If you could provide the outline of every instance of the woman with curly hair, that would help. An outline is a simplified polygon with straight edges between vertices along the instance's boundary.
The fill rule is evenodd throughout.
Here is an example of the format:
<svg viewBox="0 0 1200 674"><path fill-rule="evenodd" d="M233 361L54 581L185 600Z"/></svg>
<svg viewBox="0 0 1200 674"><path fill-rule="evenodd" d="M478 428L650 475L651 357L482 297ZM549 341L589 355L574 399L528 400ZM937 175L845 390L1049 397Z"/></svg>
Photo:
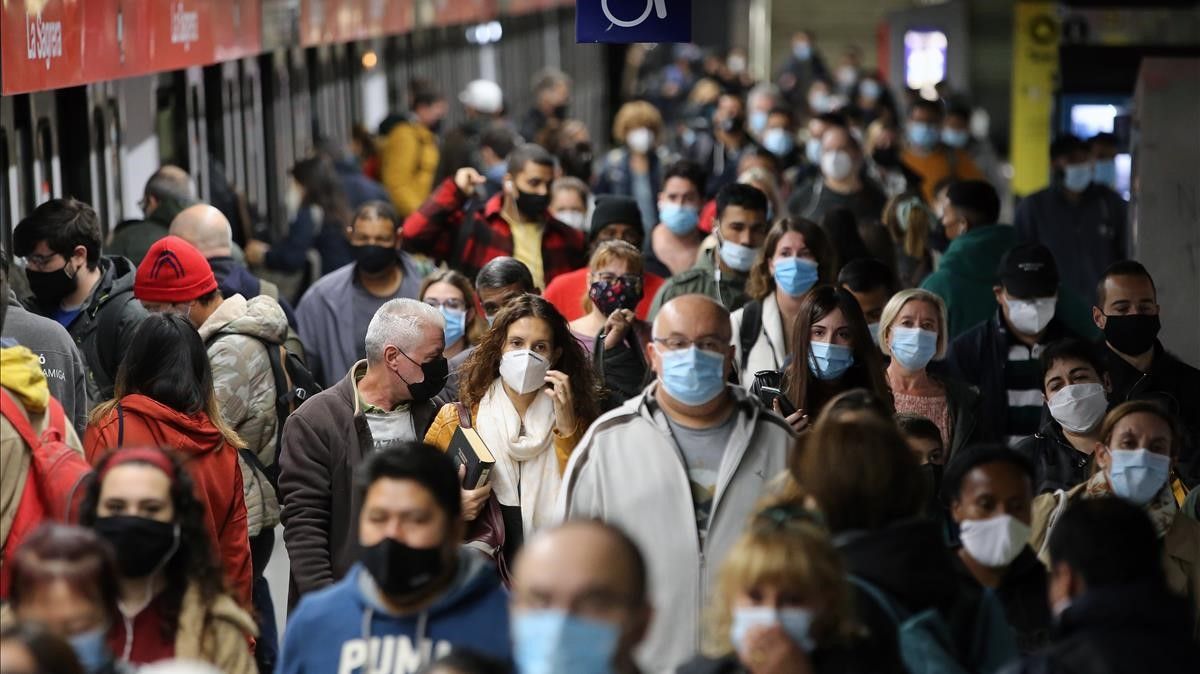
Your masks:
<svg viewBox="0 0 1200 674"><path fill-rule="evenodd" d="M228 593L206 529L204 504L196 498L196 488L181 459L157 448L118 449L101 458L81 504L80 523L95 530L116 551L119 591L117 604L121 619L113 623L108 632L108 647L123 661L141 665L169 658L195 659L210 662L224 672L257 672L249 641L258 633L253 620Z"/></svg>
<svg viewBox="0 0 1200 674"><path fill-rule="evenodd" d="M470 422L496 460L489 480L504 521L503 561L510 563L524 538L550 522L567 460L589 425L597 417L598 390L588 357L559 312L544 298L527 294L512 300L497 314L492 327L460 369L460 403L443 406L424 440L445 451L460 423L460 414L470 416ZM474 520L485 503L464 503L464 519Z"/></svg>

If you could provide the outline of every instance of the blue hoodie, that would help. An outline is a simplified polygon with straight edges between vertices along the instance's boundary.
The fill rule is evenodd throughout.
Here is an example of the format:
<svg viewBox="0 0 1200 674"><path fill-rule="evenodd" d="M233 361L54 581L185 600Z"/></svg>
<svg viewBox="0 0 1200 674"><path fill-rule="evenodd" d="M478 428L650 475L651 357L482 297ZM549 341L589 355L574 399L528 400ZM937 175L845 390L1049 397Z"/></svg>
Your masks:
<svg viewBox="0 0 1200 674"><path fill-rule="evenodd" d="M276 674L409 674L459 647L506 660L511 660L507 596L487 562L478 555L463 551L459 553L458 571L452 583L431 606L419 614L393 615L382 605L380 589L361 564L355 564L343 579L329 587L304 597L288 622Z"/></svg>

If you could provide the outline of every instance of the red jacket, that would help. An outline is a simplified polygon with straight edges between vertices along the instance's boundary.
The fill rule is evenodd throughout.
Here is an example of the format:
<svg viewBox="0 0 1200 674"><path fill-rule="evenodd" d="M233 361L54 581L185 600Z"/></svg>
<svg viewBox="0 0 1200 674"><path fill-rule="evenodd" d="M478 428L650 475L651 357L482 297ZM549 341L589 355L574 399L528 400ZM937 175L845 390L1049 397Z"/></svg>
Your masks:
<svg viewBox="0 0 1200 674"><path fill-rule="evenodd" d="M124 428L123 447L149 446L170 449L181 455L196 488L196 496L206 507L206 524L233 594L243 606L251 606L252 572L242 475L238 462L238 451L227 442L205 413L186 415L143 395L133 394L121 398L120 405ZM118 413L116 408L99 423L90 423L85 431L84 452L94 466L108 450L117 448L119 431Z"/></svg>
<svg viewBox="0 0 1200 674"><path fill-rule="evenodd" d="M464 211L467 199L451 177L436 188L420 209L407 217L402 228L405 249L411 252L423 253L460 271L473 280L484 264L497 257L513 255L513 244L510 226L501 215L503 194L494 195L481 209ZM547 216L542 243L543 272L546 284L558 275L578 269L586 265L585 251L586 243L583 233Z"/></svg>
<svg viewBox="0 0 1200 674"><path fill-rule="evenodd" d="M567 321L572 321L584 315L582 304L589 290L588 277L590 269L584 268L559 276L549 283L543 293L543 297L554 305ZM634 311L639 319L646 320L654 298L661 286L665 283L665 279L655 274L645 272L643 284L643 297Z"/></svg>

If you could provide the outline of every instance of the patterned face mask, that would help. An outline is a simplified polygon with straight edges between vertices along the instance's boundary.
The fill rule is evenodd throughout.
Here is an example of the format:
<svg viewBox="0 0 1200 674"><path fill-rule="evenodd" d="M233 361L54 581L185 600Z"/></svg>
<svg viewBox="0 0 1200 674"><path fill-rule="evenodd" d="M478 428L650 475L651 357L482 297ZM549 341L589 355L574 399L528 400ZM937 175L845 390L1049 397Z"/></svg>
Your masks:
<svg viewBox="0 0 1200 674"><path fill-rule="evenodd" d="M622 277L611 281L601 280L592 283L589 290L589 297L602 314L607 316L618 310L625 309L634 310L643 297L643 288L641 279L630 277Z"/></svg>

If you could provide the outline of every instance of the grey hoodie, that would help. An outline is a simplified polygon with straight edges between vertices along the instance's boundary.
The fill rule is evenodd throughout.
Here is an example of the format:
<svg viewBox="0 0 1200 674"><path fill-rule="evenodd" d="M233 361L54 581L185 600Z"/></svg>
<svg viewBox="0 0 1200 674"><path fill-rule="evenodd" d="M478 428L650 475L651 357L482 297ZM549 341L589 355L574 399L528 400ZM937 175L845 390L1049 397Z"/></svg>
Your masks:
<svg viewBox="0 0 1200 674"><path fill-rule="evenodd" d="M19 344L28 348L38 356L52 396L59 401L79 437L83 437L90 408L87 392L86 371L82 356L70 335L58 322L27 311L18 300L16 294L10 289L7 314L4 321L2 337L13 339Z"/></svg>

